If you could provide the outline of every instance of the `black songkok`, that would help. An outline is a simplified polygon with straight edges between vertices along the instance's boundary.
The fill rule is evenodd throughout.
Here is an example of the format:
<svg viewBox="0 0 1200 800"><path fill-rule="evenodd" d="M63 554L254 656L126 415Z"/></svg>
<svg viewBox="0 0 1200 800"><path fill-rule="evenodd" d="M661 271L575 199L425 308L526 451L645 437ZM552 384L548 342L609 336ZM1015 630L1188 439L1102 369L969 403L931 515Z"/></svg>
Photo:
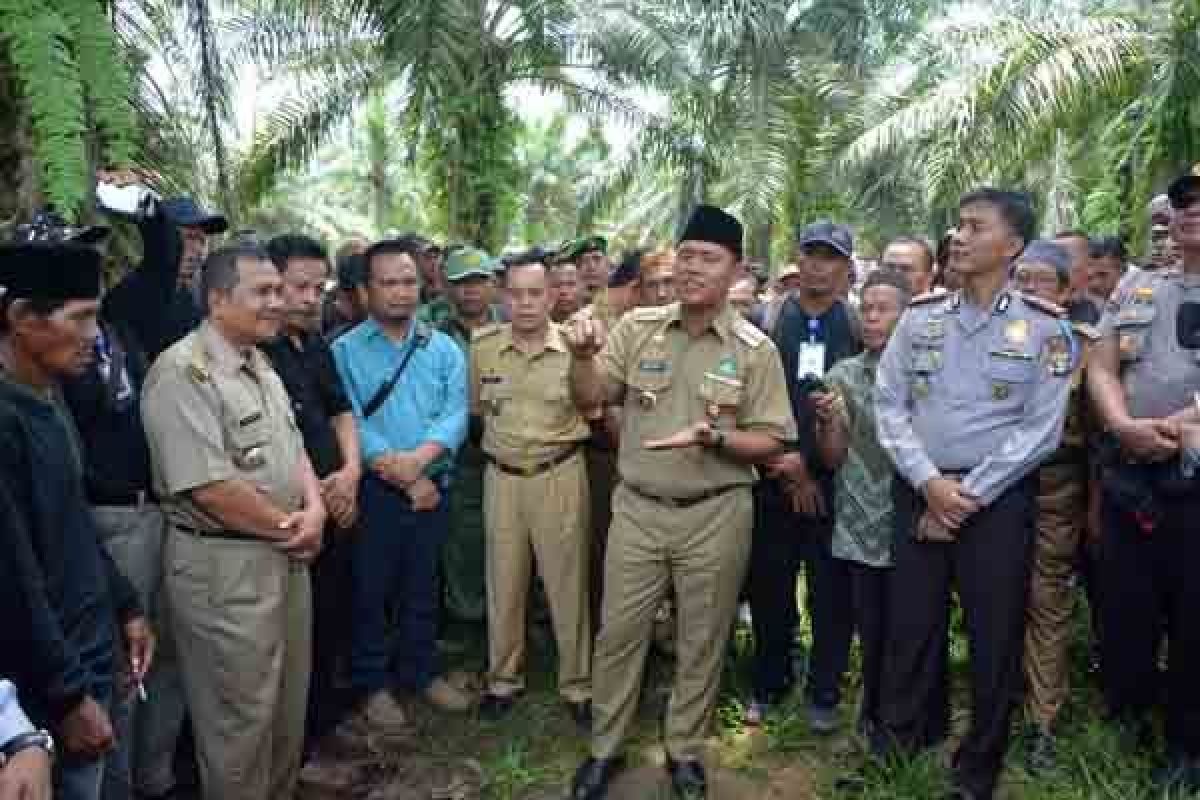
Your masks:
<svg viewBox="0 0 1200 800"><path fill-rule="evenodd" d="M32 242L0 246L0 294L22 299L61 301L76 299L95 299L100 296L103 259L99 251L89 246L67 242Z"/></svg>
<svg viewBox="0 0 1200 800"><path fill-rule="evenodd" d="M683 233L680 237L680 242L689 240L713 243L723 246L732 251L739 262L743 257L743 227L735 217L716 207L699 204L694 211Z"/></svg>

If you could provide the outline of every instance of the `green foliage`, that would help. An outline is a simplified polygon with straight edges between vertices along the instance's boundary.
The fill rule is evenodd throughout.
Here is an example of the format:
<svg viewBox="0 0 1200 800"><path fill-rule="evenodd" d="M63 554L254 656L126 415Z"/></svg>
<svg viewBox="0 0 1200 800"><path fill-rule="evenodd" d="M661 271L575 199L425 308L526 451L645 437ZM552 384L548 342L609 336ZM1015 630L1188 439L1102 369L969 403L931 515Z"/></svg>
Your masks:
<svg viewBox="0 0 1200 800"><path fill-rule="evenodd" d="M89 131L93 122L98 134L99 155L111 163L127 163L132 155L133 120L127 67L116 46L114 34L99 0L0 0L0 42L15 70L23 101L28 109L34 155L40 167L41 194L68 213L79 209L90 189Z"/></svg>

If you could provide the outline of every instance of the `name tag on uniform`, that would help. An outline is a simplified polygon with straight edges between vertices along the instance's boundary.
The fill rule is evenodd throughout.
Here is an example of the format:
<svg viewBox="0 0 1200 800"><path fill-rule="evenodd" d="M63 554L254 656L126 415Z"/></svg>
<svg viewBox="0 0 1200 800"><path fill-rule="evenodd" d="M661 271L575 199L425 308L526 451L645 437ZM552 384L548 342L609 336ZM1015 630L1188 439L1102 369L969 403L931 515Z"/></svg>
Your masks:
<svg viewBox="0 0 1200 800"><path fill-rule="evenodd" d="M668 367L667 359L651 358L640 359L638 367L640 371L647 372L662 373L667 371Z"/></svg>
<svg viewBox="0 0 1200 800"><path fill-rule="evenodd" d="M261 420L263 416L262 412L256 412L239 420L239 427L246 427Z"/></svg>
<svg viewBox="0 0 1200 800"><path fill-rule="evenodd" d="M817 342L806 342L801 344L798 351L796 377L801 380L810 377L823 378L825 368L825 344Z"/></svg>

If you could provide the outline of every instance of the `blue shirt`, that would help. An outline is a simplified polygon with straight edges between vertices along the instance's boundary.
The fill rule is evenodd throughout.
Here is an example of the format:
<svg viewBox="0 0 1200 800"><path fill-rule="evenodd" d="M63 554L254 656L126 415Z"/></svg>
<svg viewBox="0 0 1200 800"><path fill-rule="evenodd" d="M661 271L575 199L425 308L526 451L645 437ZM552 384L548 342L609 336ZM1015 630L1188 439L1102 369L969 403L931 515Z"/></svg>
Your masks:
<svg viewBox="0 0 1200 800"><path fill-rule="evenodd" d="M32 732L34 728L18 703L16 689L9 680L0 680L0 747L4 746L20 735Z"/></svg>
<svg viewBox="0 0 1200 800"><path fill-rule="evenodd" d="M409 347L414 347L416 324L411 325L404 342L394 343L372 318L336 339L332 346L336 365L350 399L357 422L363 459L366 464L385 453L412 450L427 442L439 443L450 457L465 440L468 422L466 358L453 340L444 333L433 330L424 346L418 347L408 363L401 378L381 407L368 419L364 419L362 409L391 376Z"/></svg>

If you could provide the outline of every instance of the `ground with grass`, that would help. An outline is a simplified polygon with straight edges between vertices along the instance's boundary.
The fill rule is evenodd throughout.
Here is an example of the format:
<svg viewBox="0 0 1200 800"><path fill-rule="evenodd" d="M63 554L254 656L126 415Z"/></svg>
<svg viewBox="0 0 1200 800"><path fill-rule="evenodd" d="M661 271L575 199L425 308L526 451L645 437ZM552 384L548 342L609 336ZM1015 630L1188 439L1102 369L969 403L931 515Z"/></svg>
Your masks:
<svg viewBox="0 0 1200 800"><path fill-rule="evenodd" d="M305 786L300 798L366 798L373 800L555 800L566 797L572 771L587 754L585 737L576 727L554 692L550 638L545 632L535 635L530 650L529 690L511 715L498 722L435 713L413 702L414 735L395 742L372 742L369 749L350 745L336 756L347 768L352 791ZM835 778L864 768L861 743L853 733L853 703L845 705L843 733L823 738L807 731L800 696L773 711L761 728L747 730L741 722L750 647L749 631L739 627L731 644L721 703L709 748L710 796L714 800L795 800L857 798L868 800L907 800L938 797L946 787L945 753L932 753L909 763L867 765L865 790L851 794L834 789ZM1149 788L1153 762L1134 753L1100 716L1101 704L1083 643L1087 627L1081 610L1071 700L1062 720L1057 770L1034 778L1023 769L1022 739L1016 729L999 800L1158 800L1165 797ZM670 659L657 654L653 657L636 729L628 750L630 765L610 791L611 800L654 800L671 797L658 736L669 683ZM952 649L956 704L953 728L959 736L969 722L965 707L966 649L959 638ZM483 668L482 643L468 638L467 646L447 661L462 676L477 675ZM847 698L857 697L857 672L852 669L846 689ZM807 642L805 632L797 646L799 661Z"/></svg>

